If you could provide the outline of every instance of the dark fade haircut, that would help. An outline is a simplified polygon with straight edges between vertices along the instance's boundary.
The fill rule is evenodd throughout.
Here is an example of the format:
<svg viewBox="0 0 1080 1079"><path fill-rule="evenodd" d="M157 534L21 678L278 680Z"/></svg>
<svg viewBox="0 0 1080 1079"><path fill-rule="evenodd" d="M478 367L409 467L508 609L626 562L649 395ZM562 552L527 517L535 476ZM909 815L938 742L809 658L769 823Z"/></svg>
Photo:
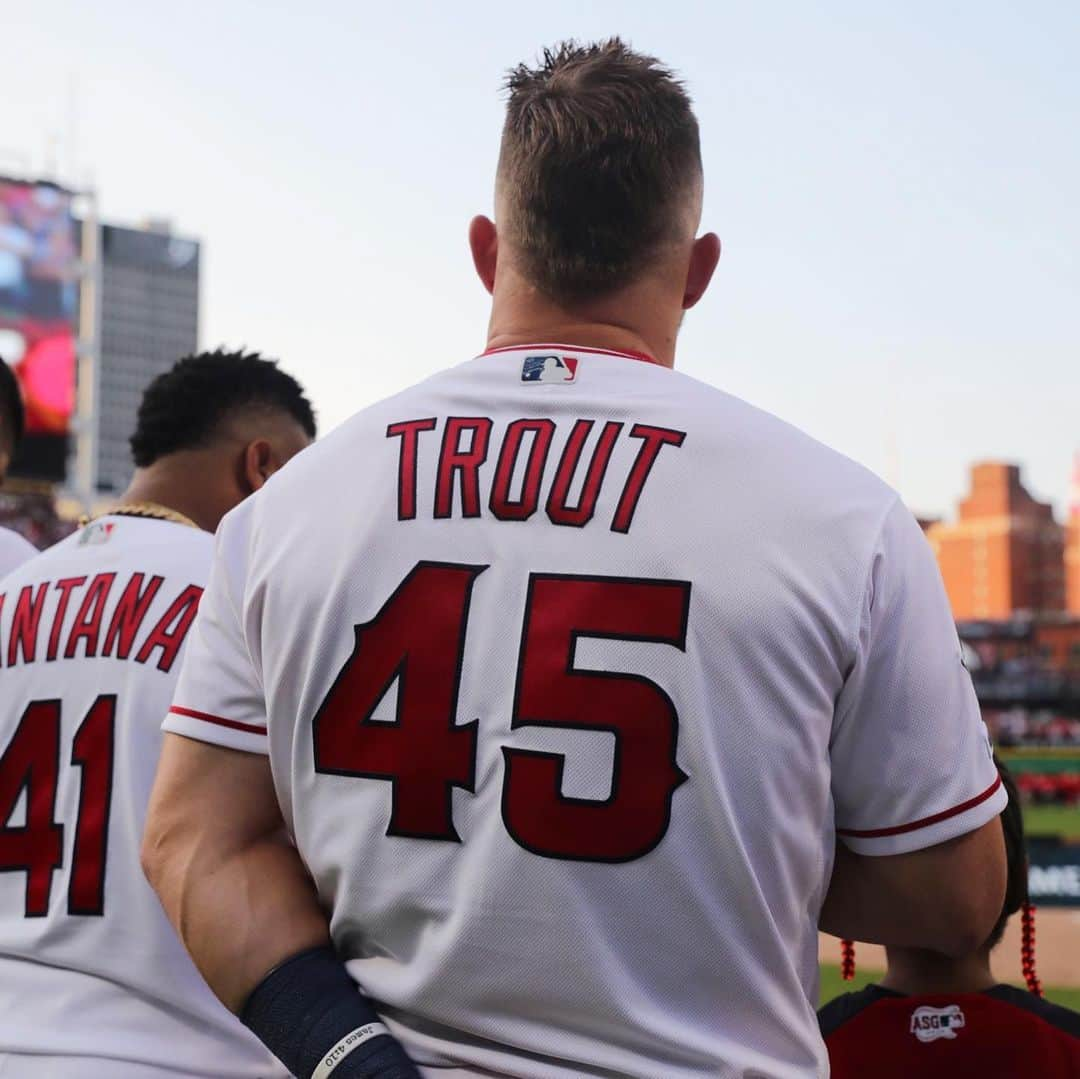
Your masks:
<svg viewBox="0 0 1080 1079"><path fill-rule="evenodd" d="M264 358L257 352L216 350L186 356L151 382L139 406L135 431L129 440L136 467L146 467L163 457L182 450L202 448L212 443L225 421L239 412L251 409L278 411L292 417L312 439L316 435L316 424L312 407L299 383L277 367L277 361Z"/></svg>
<svg viewBox="0 0 1080 1079"><path fill-rule="evenodd" d="M583 46L569 40L544 51L539 67L518 66L510 71L505 85L509 95L498 168L499 197L505 212L499 226L520 255L520 270L529 282L558 302L586 301L632 284L659 250L683 237L686 200L700 188L702 173L698 126L687 91L672 71L650 56L634 52L618 38Z"/></svg>
<svg viewBox="0 0 1080 1079"><path fill-rule="evenodd" d="M12 453L17 448L23 436L25 425L25 411L17 379L12 369L0 357L0 438L10 441Z"/></svg>

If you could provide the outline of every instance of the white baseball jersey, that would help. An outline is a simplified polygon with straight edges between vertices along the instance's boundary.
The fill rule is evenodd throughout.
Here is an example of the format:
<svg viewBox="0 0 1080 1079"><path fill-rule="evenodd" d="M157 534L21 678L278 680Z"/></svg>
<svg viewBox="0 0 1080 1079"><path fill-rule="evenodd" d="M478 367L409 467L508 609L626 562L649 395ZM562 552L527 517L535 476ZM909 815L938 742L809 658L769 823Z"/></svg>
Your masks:
<svg viewBox="0 0 1080 1079"><path fill-rule="evenodd" d="M0 528L0 579L39 553L37 549L20 534L10 529Z"/></svg>
<svg viewBox="0 0 1080 1079"><path fill-rule="evenodd" d="M137 1075L164 1073L234 1079L283 1075L265 1048L218 1003L191 963L141 872L138 856L145 812L160 750L160 717L173 696L181 653L211 565L213 541L208 533L162 521L109 515L93 523L7 577L0 587L0 1060L7 1054L73 1058L62 1074Z"/></svg>
<svg viewBox="0 0 1080 1079"><path fill-rule="evenodd" d="M268 756L284 816L330 915L333 938L353 975L427 1074L575 1077L826 1076L828 1063L815 1018L818 916L830 875L836 834L860 853L890 855L939 843L988 822L1005 804L932 551L896 495L870 473L767 414L647 359L569 346L540 345L489 353L367 409L307 452L226 519L166 730Z"/></svg>

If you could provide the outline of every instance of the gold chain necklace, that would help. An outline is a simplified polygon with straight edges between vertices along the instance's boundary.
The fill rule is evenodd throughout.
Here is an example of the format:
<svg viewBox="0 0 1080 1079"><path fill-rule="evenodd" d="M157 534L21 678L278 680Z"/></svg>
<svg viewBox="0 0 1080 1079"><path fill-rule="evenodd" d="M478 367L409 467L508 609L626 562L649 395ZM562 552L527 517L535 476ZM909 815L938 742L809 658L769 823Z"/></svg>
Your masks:
<svg viewBox="0 0 1080 1079"><path fill-rule="evenodd" d="M163 520L190 528L200 529L199 525L188 517L168 507L158 503L149 501L142 501L122 504L92 517L84 517L80 522L82 526L106 516L125 516L138 518Z"/></svg>

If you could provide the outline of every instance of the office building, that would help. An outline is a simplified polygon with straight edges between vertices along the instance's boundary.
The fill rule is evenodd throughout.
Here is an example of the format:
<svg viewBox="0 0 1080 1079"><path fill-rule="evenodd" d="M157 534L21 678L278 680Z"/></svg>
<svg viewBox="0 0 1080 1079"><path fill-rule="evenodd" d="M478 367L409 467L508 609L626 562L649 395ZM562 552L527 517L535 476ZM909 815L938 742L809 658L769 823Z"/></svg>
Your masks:
<svg viewBox="0 0 1080 1079"><path fill-rule="evenodd" d="M100 351L95 414L97 433L94 475L97 493L121 492L130 480L132 468L128 441L133 430L139 401L148 383L183 355L196 350L198 337L200 249L197 241L174 236L164 223L152 223L141 230L104 224L101 233Z"/></svg>

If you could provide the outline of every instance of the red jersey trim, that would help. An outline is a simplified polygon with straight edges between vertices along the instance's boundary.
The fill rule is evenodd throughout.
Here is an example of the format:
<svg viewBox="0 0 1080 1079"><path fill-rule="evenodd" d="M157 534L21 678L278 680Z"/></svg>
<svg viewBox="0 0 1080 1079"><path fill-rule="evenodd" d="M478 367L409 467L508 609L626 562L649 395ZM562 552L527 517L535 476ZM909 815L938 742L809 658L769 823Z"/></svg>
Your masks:
<svg viewBox="0 0 1080 1079"><path fill-rule="evenodd" d="M174 705L169 710L169 714L190 718L249 733L266 735L267 731L265 727L253 724L248 724L207 713Z"/></svg>
<svg viewBox="0 0 1080 1079"><path fill-rule="evenodd" d="M837 829L838 835L856 838L881 838L905 833L927 827L963 813L979 805L991 797L1001 787L1001 779L999 775L989 787L978 795L951 808L912 822L891 827L867 830Z"/></svg>
<svg viewBox="0 0 1080 1079"><path fill-rule="evenodd" d="M656 365L663 366L658 360L647 354L634 351L624 351L558 343L538 343L532 344L506 346L486 350L479 355L485 356L510 352L527 351L539 349L561 349L572 352L600 355L607 355L631 359Z"/></svg>

